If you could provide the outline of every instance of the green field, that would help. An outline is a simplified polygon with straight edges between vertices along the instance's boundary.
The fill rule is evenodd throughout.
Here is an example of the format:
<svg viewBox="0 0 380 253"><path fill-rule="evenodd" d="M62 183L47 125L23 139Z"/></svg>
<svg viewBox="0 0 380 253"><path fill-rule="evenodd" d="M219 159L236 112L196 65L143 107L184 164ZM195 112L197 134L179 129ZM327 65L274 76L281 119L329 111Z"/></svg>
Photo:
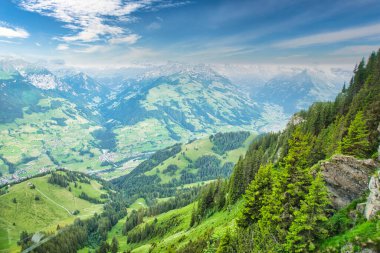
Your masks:
<svg viewBox="0 0 380 253"><path fill-rule="evenodd" d="M46 176L34 178L12 186L9 189L8 193L0 196L0 252L17 252L19 249L16 243L22 231L32 232L45 231L56 231L57 224L61 227L67 224L71 224L76 218L80 218L84 219L102 211L102 204L93 204L78 197L81 192L85 192L91 197L100 199L100 194L107 192L101 189L101 184L93 180L89 184L77 182L77 188L72 181L70 184L71 192L66 188L51 184L47 182L49 175ZM79 210L79 215L72 215L73 210ZM35 189L30 189L29 183L35 184ZM37 195L40 200L34 200ZM12 201L16 198L16 204Z"/></svg>
<svg viewBox="0 0 380 253"><path fill-rule="evenodd" d="M213 144L209 138L200 139L187 144L182 145L181 150L178 154L174 156L169 158L163 162L159 165L153 168L149 171L144 174L148 176L154 175L158 175L161 180L161 184L169 183L173 178L180 179L181 171L185 170L189 170L189 172L195 172L196 168L189 169L188 166L190 164L189 160L194 161L202 156L211 155L216 156L221 161L221 166L228 162L236 163L241 155L244 155L250 144L256 135L251 134L244 142L240 148L226 152L225 154L221 155L212 150ZM170 165L177 165L179 168L174 175L162 172ZM199 183L195 183L186 185L188 187L195 186Z"/></svg>
<svg viewBox="0 0 380 253"><path fill-rule="evenodd" d="M110 168L102 165L99 156L103 153L99 148L94 146L95 139L90 133L100 127L85 118L78 110L75 105L63 99L57 99L48 98L39 100L40 112L27 113L27 108L24 108L24 117L16 119L14 122L0 125L0 171L4 176L9 175L10 169L6 162L13 165L16 169L16 177L24 177L36 174L40 172L44 169L52 169L61 166L71 170L82 171L89 171Z"/></svg>

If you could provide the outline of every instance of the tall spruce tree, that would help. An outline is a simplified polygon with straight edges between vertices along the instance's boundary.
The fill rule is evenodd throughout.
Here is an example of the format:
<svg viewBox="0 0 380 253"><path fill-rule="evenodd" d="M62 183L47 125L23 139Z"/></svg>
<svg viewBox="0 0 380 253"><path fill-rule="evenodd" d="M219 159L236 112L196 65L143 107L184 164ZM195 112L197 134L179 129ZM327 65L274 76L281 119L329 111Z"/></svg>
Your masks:
<svg viewBox="0 0 380 253"><path fill-rule="evenodd" d="M351 155L355 156L359 158L364 158L368 157L370 149L370 144L368 140L369 132L366 125L366 121L363 116L363 112L359 111L356 115L354 119L351 123L349 127L347 135L343 139L341 145L341 150L343 154Z"/></svg>
<svg viewBox="0 0 380 253"><path fill-rule="evenodd" d="M238 225L242 227L246 227L253 223L257 222L261 217L261 209L264 204L267 200L265 199L268 198L271 192L272 188L272 178L271 174L274 166L270 164L265 166L261 166L254 179L248 187L244 196L245 202L241 215L238 220Z"/></svg>
<svg viewBox="0 0 380 253"><path fill-rule="evenodd" d="M315 249L314 240L324 238L327 234L327 230L323 228L322 223L327 220L326 213L326 208L329 203L328 194L321 173L318 173L311 185L308 193L302 203L300 210L294 211L295 218L290 227L289 232L286 238L286 242L285 247L288 252L309 252Z"/></svg>

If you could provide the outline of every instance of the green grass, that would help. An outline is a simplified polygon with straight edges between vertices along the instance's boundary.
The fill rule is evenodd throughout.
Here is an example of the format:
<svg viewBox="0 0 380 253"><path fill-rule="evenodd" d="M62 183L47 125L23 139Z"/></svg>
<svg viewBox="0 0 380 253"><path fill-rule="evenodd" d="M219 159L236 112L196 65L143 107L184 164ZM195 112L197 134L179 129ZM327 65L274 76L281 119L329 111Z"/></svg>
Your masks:
<svg viewBox="0 0 380 253"><path fill-rule="evenodd" d="M141 198L137 199L132 205L130 205L128 209L131 210L135 209L136 210L143 208L146 208L147 206L145 199Z"/></svg>
<svg viewBox="0 0 380 253"><path fill-rule="evenodd" d="M250 144L256 135L252 134L247 139L244 143L243 146L237 149L226 152L223 156L216 153L212 150L213 145L209 138L200 139L190 143L182 145L181 151L173 157L169 158L159 165L153 168L149 171L144 174L147 175L158 175L161 180L161 184L169 183L173 178L179 179L181 174L181 170L188 170L188 166L190 163L187 158L191 159L193 162L202 156L207 155L213 155L217 157L222 161L221 165L228 162L236 163L240 155L244 155ZM179 166L179 168L173 176L162 172L171 164ZM190 187L198 184L198 182L190 185ZM189 170L191 171L195 169Z"/></svg>
<svg viewBox="0 0 380 253"><path fill-rule="evenodd" d="M333 249L339 249L348 243L352 243L357 246L362 243L366 243L370 240L379 243L380 237L380 219L370 220L358 225L347 231L341 234L327 239L320 244L320 250Z"/></svg>
<svg viewBox="0 0 380 253"><path fill-rule="evenodd" d="M16 243L19 238L21 231L35 232L40 231L55 231L58 225L63 226L72 223L76 218L80 218L84 219L92 216L95 212L100 213L102 210L102 205L89 203L88 201L78 198L79 191L74 190L71 192L66 188L50 184L47 181L49 175L42 177L34 178L10 187L9 192L4 195L0 196L0 201L2 204L0 208L0 252L7 250L14 252L19 250ZM98 198L101 193L106 192L100 190L99 183L92 181L91 185L78 182L78 188L71 187L79 190L79 186L83 187L80 191L84 191L90 196ZM32 182L36 187L36 189L30 189L27 182ZM75 216L69 213L75 210L80 210L79 214ZM35 200L36 195L40 196L40 200ZM13 198L18 202L13 204Z"/></svg>
<svg viewBox="0 0 380 253"><path fill-rule="evenodd" d="M100 167L101 163L98 158L102 153L100 149L94 146L95 139L90 133L100 127L86 120L77 109L75 105L63 99L58 99L46 98L39 101L42 111L29 114L25 112L28 108L24 108L24 114L23 118L18 118L13 123L0 124L0 155L10 162L17 166L16 176L20 177L34 175L40 172L42 168L52 169L57 167L47 153L48 150L53 158L62 166L72 170L83 171L106 169L108 167ZM5 177L8 173L8 168L1 161L0 169ZM54 118L65 118L65 125L58 125ZM53 101L62 104L58 107L49 107ZM92 152L93 156L85 153L81 155L80 150L88 150ZM23 169L26 173L21 173L17 172Z"/></svg>

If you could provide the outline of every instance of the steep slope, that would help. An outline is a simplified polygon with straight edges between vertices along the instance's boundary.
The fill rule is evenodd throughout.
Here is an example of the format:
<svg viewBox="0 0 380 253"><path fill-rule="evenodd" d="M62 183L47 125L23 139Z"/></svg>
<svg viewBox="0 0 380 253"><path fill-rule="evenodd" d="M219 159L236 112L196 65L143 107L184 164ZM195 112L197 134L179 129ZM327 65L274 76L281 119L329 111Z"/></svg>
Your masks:
<svg viewBox="0 0 380 253"><path fill-rule="evenodd" d="M96 212L100 212L102 208L102 204L105 200L100 197L101 194L107 194L107 191L103 189L101 183L97 181L80 174L70 174L76 175L76 179L69 182L67 187L63 187L58 185L49 183L50 175L33 178L18 184L10 186L9 188L2 188L0 198L1 203L0 210L1 215L0 220L0 251L18 252L19 248L16 243L19 239L19 236L22 231L26 231L30 233L55 231L58 225L62 227L73 222L77 218L86 218L92 215ZM90 197L99 201L99 203L92 203L80 197L81 192L86 193ZM59 172L59 174L67 176L66 172ZM76 209L78 213L73 214Z"/></svg>
<svg viewBox="0 0 380 253"><path fill-rule="evenodd" d="M308 110L297 113L282 132L264 135L254 140L243 159L238 161L228 182L218 181L203 188L197 202L184 208L151 217L147 217L143 223L138 223L131 227L127 219L122 235L116 235L128 242L123 249L132 249L136 252L204 252L205 250L222 252L338 252L349 250L353 252L377 252L380 246L379 227L379 215L372 215L369 221L364 216L364 208L369 202L374 203L374 197L368 202L365 194L370 178L378 167L378 159L380 111L380 52L372 54L367 63L361 62L350 86L336 97L335 102L322 102L313 104ZM186 236L198 228L204 228L204 234ZM339 196L343 198L334 208L344 208L334 210L330 204ZM232 217L228 216L229 211L239 209ZM228 226L232 229L220 229ZM349 156L335 155L340 153ZM374 183L370 183L371 190Z"/></svg>
<svg viewBox="0 0 380 253"><path fill-rule="evenodd" d="M256 136L247 132L230 132L228 133L219 133L211 137L197 140L184 144L176 144L172 146L156 152L150 158L143 162L128 174L114 179L110 181L121 189L124 196L130 202L141 197L146 199L150 204L160 198L174 197L178 189L201 185L201 183L213 181L219 178L225 178L229 176L235 163L238 161L239 157L245 153L248 148L249 144Z"/></svg>
<svg viewBox="0 0 380 253"><path fill-rule="evenodd" d="M204 66L175 65L156 72L146 73L144 77L139 80L129 82L126 89L122 92L104 108L103 113L110 118L115 126L115 132L117 140L117 147L122 154L127 154L131 157L141 156L143 152L151 152L180 141L185 142L193 138L197 138L221 131L236 131L243 130L254 131L282 121L285 116L280 113L276 115L275 108L268 108L277 118L271 119L269 114L266 114L267 118L263 117L261 108L227 79L219 75L211 69Z"/></svg>

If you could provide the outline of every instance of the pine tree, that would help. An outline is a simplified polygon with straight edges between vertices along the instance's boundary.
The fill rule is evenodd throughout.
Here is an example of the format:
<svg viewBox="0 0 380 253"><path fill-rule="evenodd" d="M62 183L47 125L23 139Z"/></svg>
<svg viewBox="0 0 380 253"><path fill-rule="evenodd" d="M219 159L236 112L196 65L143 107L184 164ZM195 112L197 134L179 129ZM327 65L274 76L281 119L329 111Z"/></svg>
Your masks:
<svg viewBox="0 0 380 253"><path fill-rule="evenodd" d="M343 154L351 155L355 156L359 158L363 158L368 157L370 150L370 144L368 140L369 132L366 125L366 121L363 116L363 112L361 111L356 114L356 115L353 121L352 121L348 130L348 134L343 138L341 145L341 150Z"/></svg>
<svg viewBox="0 0 380 253"><path fill-rule="evenodd" d="M216 252L217 253L235 253L236 251L234 246L233 239L232 237L229 229L227 229L226 233L222 238L220 242L219 246Z"/></svg>
<svg viewBox="0 0 380 253"><path fill-rule="evenodd" d="M232 204L236 202L244 192L244 189L245 191L243 180L244 182L244 174L243 159L241 156L234 168L230 181L229 198L229 203Z"/></svg>
<svg viewBox="0 0 380 253"><path fill-rule="evenodd" d="M312 144L311 142L312 138L302 133L300 128L297 127L289 140L289 150L287 155L284 159L284 161L281 166L284 170L280 173L283 178L281 180L284 184L286 188L283 194L284 199L282 204L284 209L281 215L282 219L282 228L285 232L289 227L294 217L293 215L294 211L299 209L301 201L307 193L312 179L309 167L309 163Z"/></svg>
<svg viewBox="0 0 380 253"><path fill-rule="evenodd" d="M119 248L119 244L117 239L114 237L113 237L111 245L111 253L117 253Z"/></svg>
<svg viewBox="0 0 380 253"><path fill-rule="evenodd" d="M325 209L329 202L328 194L321 173L318 173L316 177L311 184L310 189L304 200L302 203L300 210L295 212L295 219L290 227L289 232L286 238L286 243L285 247L288 252L309 252L315 250L314 240L323 238L327 235L327 231L323 228L322 223L327 220Z"/></svg>
<svg viewBox="0 0 380 253"><path fill-rule="evenodd" d="M269 197L271 190L272 179L271 174L273 167L270 163L269 165L260 167L260 168L254 179L250 184L246 191L245 196L244 194L245 203L244 207L242 211L241 216L238 220L238 225L242 227L246 227L251 224L257 222L261 217L260 211L265 202L265 199Z"/></svg>
<svg viewBox="0 0 380 253"><path fill-rule="evenodd" d="M283 172L272 171L272 190L268 198L264 199L264 204L260 211L261 218L257 224L258 232L255 233L256 235L254 239L254 246L256 250L253 252L275 252L279 250L278 247L280 247L280 239L285 232L282 228L281 224L282 220L282 214L284 210L284 196L285 186L284 177L281 175Z"/></svg>

